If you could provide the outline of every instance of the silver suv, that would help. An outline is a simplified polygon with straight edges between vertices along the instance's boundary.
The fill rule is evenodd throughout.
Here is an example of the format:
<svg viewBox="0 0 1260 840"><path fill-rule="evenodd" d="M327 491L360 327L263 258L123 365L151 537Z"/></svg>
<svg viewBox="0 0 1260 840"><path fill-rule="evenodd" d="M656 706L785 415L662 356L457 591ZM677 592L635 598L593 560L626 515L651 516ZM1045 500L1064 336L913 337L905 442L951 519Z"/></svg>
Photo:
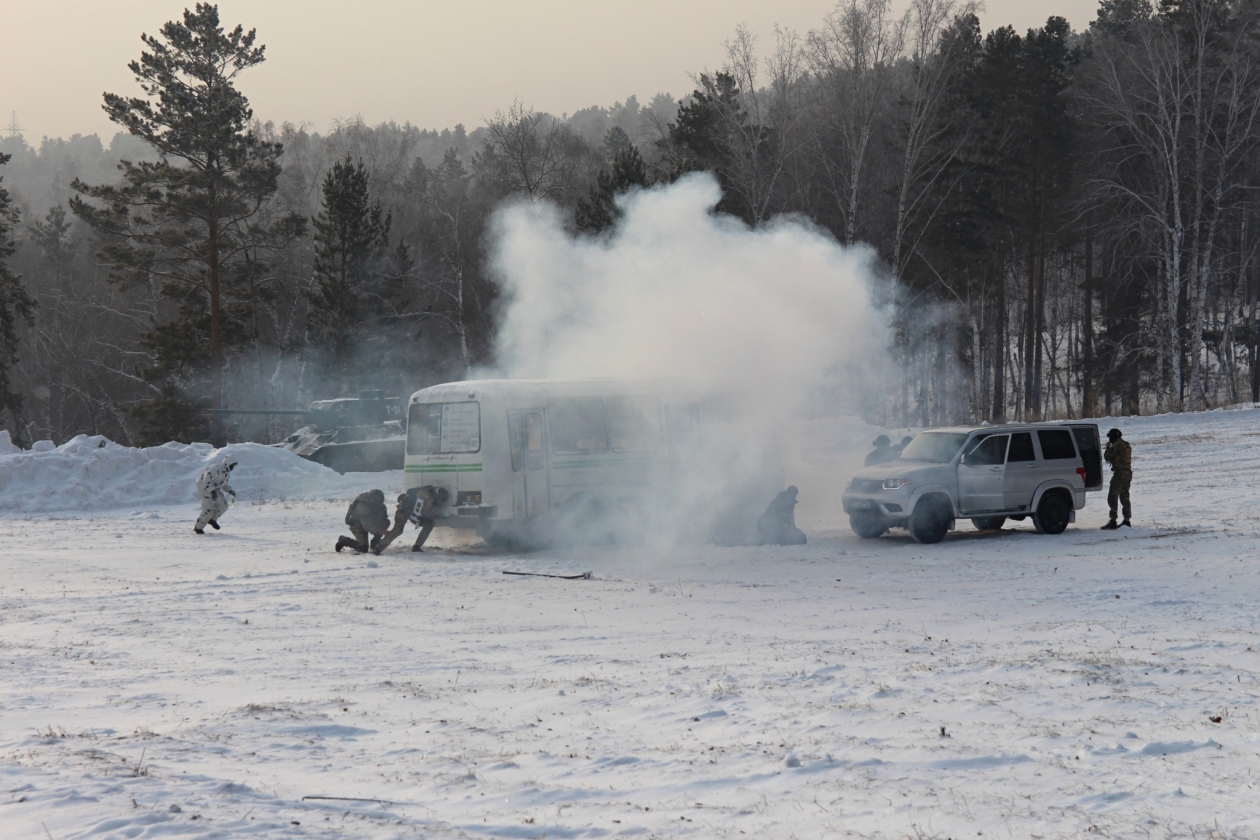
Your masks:
<svg viewBox="0 0 1260 840"><path fill-rule="evenodd" d="M907 444L896 459L857 471L845 489L842 502L854 533L863 538L877 538L893 527L906 527L918 543L940 542L959 518L969 518L979 530L1001 528L1007 518L1021 521L1030 515L1039 533L1061 534L1085 504L1087 491L1100 490L1104 484L1098 426L1094 424L1016 424L999 426L939 428L922 432Z"/></svg>

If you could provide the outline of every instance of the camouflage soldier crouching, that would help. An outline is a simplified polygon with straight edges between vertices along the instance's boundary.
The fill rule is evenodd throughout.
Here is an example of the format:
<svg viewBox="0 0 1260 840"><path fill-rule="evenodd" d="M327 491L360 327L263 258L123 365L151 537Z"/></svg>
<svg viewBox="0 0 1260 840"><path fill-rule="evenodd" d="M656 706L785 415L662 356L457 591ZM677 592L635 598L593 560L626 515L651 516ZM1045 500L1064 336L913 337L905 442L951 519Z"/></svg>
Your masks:
<svg viewBox="0 0 1260 840"><path fill-rule="evenodd" d="M1102 528L1106 530L1114 530L1122 526L1131 526L1130 488L1132 479L1131 452L1130 444L1122 439L1122 433L1118 428L1112 428L1107 434L1108 441L1104 451L1104 458L1112 467L1112 477L1109 487L1108 499L1110 515L1109 522ZM1117 525L1117 502L1122 503L1124 520Z"/></svg>
<svg viewBox="0 0 1260 840"><path fill-rule="evenodd" d="M393 528L381 538L378 553L390 545L404 530L409 520L421 528L420 533L411 550L420 553L423 545L431 533L435 524L433 516L434 508L446 497L446 492L440 488L432 486L423 486L411 489L398 496Z"/></svg>
<svg viewBox="0 0 1260 840"><path fill-rule="evenodd" d="M354 537L340 536L335 548L338 553L346 546L362 554L370 550L377 554L381 553L380 541L388 533L390 524L382 490L374 489L356 497L349 507L345 521L353 533ZM369 543L369 533L373 537Z"/></svg>

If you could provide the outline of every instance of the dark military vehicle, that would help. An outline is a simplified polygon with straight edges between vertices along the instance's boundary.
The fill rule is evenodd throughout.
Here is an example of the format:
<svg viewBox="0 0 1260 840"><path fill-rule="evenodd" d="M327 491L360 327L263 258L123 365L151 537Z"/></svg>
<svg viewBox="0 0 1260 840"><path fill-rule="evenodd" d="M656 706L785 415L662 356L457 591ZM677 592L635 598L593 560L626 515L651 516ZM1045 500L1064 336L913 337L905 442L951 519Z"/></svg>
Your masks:
<svg viewBox="0 0 1260 840"><path fill-rule="evenodd" d="M404 410L398 398L386 397L382 391L364 391L357 397L343 397L312 402L307 410L223 409L210 412L219 415L250 415L303 417L306 423L277 446L342 473L368 471L402 470L404 465L405 447Z"/></svg>

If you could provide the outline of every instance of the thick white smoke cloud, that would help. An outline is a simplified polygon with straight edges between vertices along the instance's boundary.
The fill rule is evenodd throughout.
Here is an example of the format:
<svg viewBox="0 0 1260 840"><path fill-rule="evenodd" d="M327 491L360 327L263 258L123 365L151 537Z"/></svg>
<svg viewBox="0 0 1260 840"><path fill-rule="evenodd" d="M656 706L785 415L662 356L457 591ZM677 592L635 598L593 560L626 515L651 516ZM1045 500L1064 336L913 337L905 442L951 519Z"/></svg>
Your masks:
<svg viewBox="0 0 1260 840"><path fill-rule="evenodd" d="M835 388L836 378L850 364L868 365L885 354L886 322L871 301L875 259L867 248L847 249L805 221L784 217L754 231L735 218L713 212L722 194L713 176L697 173L669 185L622 197L623 218L609 236L597 238L570 234L554 205L515 204L496 216L492 260L507 295L495 354L499 374L517 378L684 378L758 397L761 404L775 403L778 412L794 412L821 387Z"/></svg>

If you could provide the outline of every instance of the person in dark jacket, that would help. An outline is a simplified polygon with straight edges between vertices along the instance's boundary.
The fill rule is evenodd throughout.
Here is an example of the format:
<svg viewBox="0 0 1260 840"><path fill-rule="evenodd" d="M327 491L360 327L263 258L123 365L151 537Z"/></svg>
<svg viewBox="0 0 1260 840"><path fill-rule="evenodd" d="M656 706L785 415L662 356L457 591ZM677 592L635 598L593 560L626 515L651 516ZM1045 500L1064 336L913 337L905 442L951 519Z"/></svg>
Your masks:
<svg viewBox="0 0 1260 840"><path fill-rule="evenodd" d="M350 505L344 521L351 529L353 537L340 536L335 547L336 552L348 547L360 553L365 553L371 550L376 554L380 553L379 543L383 536L387 534L390 528L388 513L384 501L384 493L379 488L358 495ZM372 535L370 543L368 534Z"/></svg>
<svg viewBox="0 0 1260 840"><path fill-rule="evenodd" d="M1132 478L1132 454L1130 444L1122 438L1120 429L1112 428L1107 434L1108 441L1104 450L1104 458L1112 469L1112 476L1109 487L1108 500L1110 516L1109 522L1103 526L1103 530L1114 530L1123 526L1131 526L1131 514L1130 489ZM1118 502L1122 503L1123 521L1117 525L1117 512Z"/></svg>
<svg viewBox="0 0 1260 840"><path fill-rule="evenodd" d="M872 443L874 449L865 457L864 466L872 466L888 462L897 458L900 453L890 445L890 440L888 436L881 434Z"/></svg>
<svg viewBox="0 0 1260 840"><path fill-rule="evenodd" d="M433 513L440 494L437 488L430 486L412 488L398 496L393 527L381 539L377 550L378 554L390 545L404 530L409 521L417 525L422 530L410 551L421 552L424 544L431 533L435 524Z"/></svg>
<svg viewBox="0 0 1260 840"><path fill-rule="evenodd" d="M804 533L797 528L794 519L794 509L798 502L798 488L790 485L787 489L777 494L757 522L758 531L762 545L804 545L807 541Z"/></svg>

